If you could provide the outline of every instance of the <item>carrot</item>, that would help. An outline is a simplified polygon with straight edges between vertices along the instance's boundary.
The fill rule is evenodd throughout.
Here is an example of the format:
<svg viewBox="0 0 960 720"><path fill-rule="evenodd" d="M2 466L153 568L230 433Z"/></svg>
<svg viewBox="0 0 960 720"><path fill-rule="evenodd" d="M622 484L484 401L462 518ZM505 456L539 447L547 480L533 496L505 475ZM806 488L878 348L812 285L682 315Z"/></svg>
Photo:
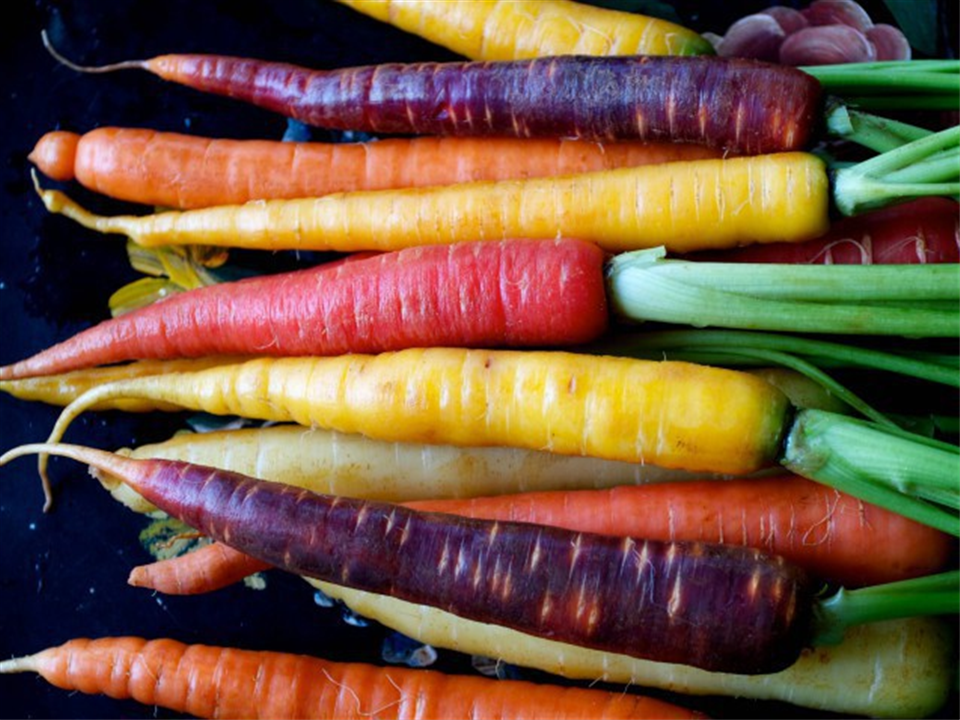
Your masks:
<svg viewBox="0 0 960 720"><path fill-rule="evenodd" d="M752 157L696 160L546 178L474 182L424 188L352 192L315 198L280 200L147 215L94 216L59 191L37 189L49 212L60 213L97 232L124 234L141 246L199 244L270 250L285 249L354 251L395 249L409 246L479 240L573 237L592 242L611 252L663 245L674 253L760 242L800 241L820 236L828 229L829 183L823 161L808 153L785 153Z"/></svg>
<svg viewBox="0 0 960 720"><path fill-rule="evenodd" d="M133 359L164 359L224 355L270 356L333 355L351 352L379 352L417 346L544 346L579 343L594 339L606 329L607 319L602 252L592 244L571 240L541 242L521 241L412 248L390 254L193 289L101 323L23 361L0 368L0 381L49 374Z"/></svg>
<svg viewBox="0 0 960 720"><path fill-rule="evenodd" d="M848 625L909 616L955 612L960 571L818 597L816 585L805 572L781 559L746 547L696 542L664 542L607 536L523 523L481 520L412 510L399 505L318 494L217 469L165 460L137 460L85 447L47 443L21 446L0 457L0 464L33 452L66 456L118 476L161 509L209 537L295 574L438 607L463 617L595 649L714 670L748 674L773 672L793 664L805 646L839 640Z"/></svg>
<svg viewBox="0 0 960 720"><path fill-rule="evenodd" d="M720 262L846 264L960 263L960 208L956 201L946 198L928 197L872 211L853 218L841 218L821 237L801 243L773 243L713 252L707 251L689 254L686 259Z"/></svg>
<svg viewBox="0 0 960 720"><path fill-rule="evenodd" d="M512 0L508 2L492 2L481 0L460 0L454 3L423 0L400 2L393 0L337 0L343 4L472 59L483 60L506 60L552 55L673 55L714 54L709 42L698 34L679 25L661 19L564 0Z"/></svg>
<svg viewBox="0 0 960 720"><path fill-rule="evenodd" d="M960 472L960 450L957 446L817 409L794 410L785 396L764 380L746 373L679 362L651 361L553 351L510 351L427 348L379 354L312 358L263 359L191 373L136 378L100 386L84 394L62 412L49 438L55 442L82 411L108 399L131 397L173 403L196 410L360 433L382 440L476 445L500 445L717 473L746 474L779 463L791 471L955 535L960 495L954 480ZM48 508L51 500L44 456L39 462Z"/></svg>
<svg viewBox="0 0 960 720"><path fill-rule="evenodd" d="M956 552L952 537L809 480L790 475L760 478L625 486L602 490L547 491L458 499L429 499L405 503L407 507L428 512L441 512L469 517L549 525L577 531L669 541L697 541L743 545L779 555L825 580L853 588L929 575L946 568ZM183 556L134 569L130 583L176 594L195 593L228 585L266 567L214 544Z"/></svg>
<svg viewBox="0 0 960 720"><path fill-rule="evenodd" d="M630 56L612 57L564 56L497 62L396 63L330 70L314 70L295 65L248 58L197 54L173 54L97 67L78 66L57 53L44 35L44 43L58 61L79 72L109 72L122 69L139 69L204 92L223 95L262 107L314 126L382 134L427 135L483 135L527 137L570 137L606 141L617 139L664 140L709 145L741 155L802 149L809 140L820 108L820 83L808 74L790 67L734 58Z"/></svg>
<svg viewBox="0 0 960 720"><path fill-rule="evenodd" d="M37 401L60 406L66 405L87 391L99 385L123 379L176 372L187 372L241 361L246 358L230 356L207 356L198 358L170 360L143 360L126 364L87 368L58 374L37 376L10 380L0 380L0 391L25 401ZM179 410L175 406L132 400L119 399L115 402L97 406L98 410L117 409L129 412L144 412L156 410Z"/></svg>
<svg viewBox="0 0 960 720"><path fill-rule="evenodd" d="M797 706L866 717L912 718L932 716L948 702L955 677L956 634L949 621L938 618L914 618L852 626L839 644L822 646L804 652L793 665L776 673L757 675L710 672L684 665L654 662L575 646L461 618L435 608L316 581L308 581L331 598L342 601L354 612L434 647L485 656L571 678L629 684L695 695L728 696L784 702Z"/></svg>
<svg viewBox="0 0 960 720"><path fill-rule="evenodd" d="M0 673L36 672L58 688L137 701L202 718L367 718L373 715L384 718L525 717L564 718L694 718L702 715L667 702L632 694L518 681L497 681L475 676L453 676L434 671L332 662L305 655L186 644L170 639L148 640L132 637L107 637L95 639L75 639L32 655L0 662Z"/></svg>
<svg viewBox="0 0 960 720"><path fill-rule="evenodd" d="M298 486L317 492L393 502L442 498L458 498L546 490L611 487L618 485L684 481L727 476L662 468L654 465L604 460L499 446L472 447L404 442L382 442L358 435L286 424L266 427L177 434L165 441L117 451L135 458L166 458L213 466L268 480ZM99 478L114 498L136 512L155 514L156 509L116 479L107 475Z"/></svg>
<svg viewBox="0 0 960 720"><path fill-rule="evenodd" d="M960 182L946 180L960 150L960 127L954 127L909 143L862 162L828 172L823 160L810 153L788 152L752 157L694 160L545 178L474 182L424 188L352 192L307 199L281 200L139 216L96 216L57 191L37 189L48 210L64 214L98 233L123 233L139 245L204 244L268 249L379 250L426 244L447 244L464 240L575 237L596 243L612 252L661 246L674 253L727 248L750 243L797 242L821 236L828 230L830 201L846 216L921 196L960 196Z"/></svg>
<svg viewBox="0 0 960 720"><path fill-rule="evenodd" d="M244 203L251 200L315 197L337 192L451 184L471 181L550 176L718 156L720 151L699 145L675 143L617 142L601 143L575 139L441 138L386 139L367 143L300 143L258 140L213 139L144 129L103 127L81 135L58 130L42 135L29 157L42 173L58 181L78 180L87 189L122 200L180 209Z"/></svg>

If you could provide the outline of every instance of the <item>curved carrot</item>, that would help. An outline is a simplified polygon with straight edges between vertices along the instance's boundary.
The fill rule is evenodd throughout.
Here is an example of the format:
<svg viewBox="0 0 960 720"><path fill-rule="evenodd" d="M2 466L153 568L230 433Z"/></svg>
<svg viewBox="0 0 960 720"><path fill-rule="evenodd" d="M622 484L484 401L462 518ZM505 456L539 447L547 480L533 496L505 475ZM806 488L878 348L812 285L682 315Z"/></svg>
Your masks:
<svg viewBox="0 0 960 720"><path fill-rule="evenodd" d="M604 254L593 244L572 240L464 244L416 248L356 260L193 289L98 324L25 360L0 368L0 381L49 374L129 360L187 358L211 355L282 356L335 355L350 352L379 352L417 346L545 346L582 343L598 337L608 325L603 269Z"/></svg>
<svg viewBox="0 0 960 720"><path fill-rule="evenodd" d="M702 715L663 701L632 694L507 680L498 681L476 676L452 676L433 671L332 662L304 655L185 644L171 639L149 640L132 637L75 639L29 656L0 661L0 673L35 672L59 688L137 701L204 718L371 718L451 718L466 717L499 718L532 717L555 718L694 718Z"/></svg>
<svg viewBox="0 0 960 720"><path fill-rule="evenodd" d="M448 244L462 241L573 237L594 243L611 252L660 246L677 253L755 243L804 241L824 234L829 226L830 183L823 161L810 153L783 153L753 157L694 160L545 178L475 182L424 188L350 192L317 198L271 201L141 216L97 216L86 211L59 191L37 189L48 210L65 215L98 232L124 234L140 245L199 244L263 249L362 250L386 250L418 245Z"/></svg>
<svg viewBox="0 0 960 720"><path fill-rule="evenodd" d="M29 453L61 454L117 476L161 509L205 535L296 574L439 607L457 615L587 647L727 672L766 673L787 667L819 635L814 627L815 585L803 571L774 556L738 546L703 543L662 542L575 532L546 526L482 520L414 511L399 505L317 494L208 467L164 460L137 460L80 446L41 444L21 446L0 457L0 464Z"/></svg>
<svg viewBox="0 0 960 720"><path fill-rule="evenodd" d="M664 140L709 145L743 155L803 149L812 135L821 100L821 84L811 75L791 67L735 58L631 56L609 57L563 56L496 62L397 63L330 70L314 70L294 65L248 58L195 54L173 54L97 67L81 67L58 55L44 35L48 49L62 63L82 72L106 72L121 69L139 69L201 91L231 97L317 126L382 134L515 136L520 137L571 137L607 141L617 139Z"/></svg>
<svg viewBox="0 0 960 720"><path fill-rule="evenodd" d="M774 243L726 250L691 253L687 259L721 262L844 264L875 264L960 263L960 205L954 200L943 197L927 197L837 220L822 237L798 243Z"/></svg>
<svg viewBox="0 0 960 720"><path fill-rule="evenodd" d="M679 55L714 54L709 42L697 33L671 22L631 12L624 12L566 0L459 0L455 2L437 2L433 0L337 0L343 4L472 59L483 60L502 60L554 55Z"/></svg>
<svg viewBox="0 0 960 720"><path fill-rule="evenodd" d="M955 553L955 544L949 535L806 479L788 476L627 486L603 490L548 491L497 496L412 501L404 504L413 509L479 518L549 525L579 531L671 541L688 540L744 545L782 556L820 578L851 588L901 580L931 574L946 568ZM226 586L268 566L215 543L180 557L134 568L129 583L172 594L196 594Z"/></svg>
<svg viewBox="0 0 960 720"><path fill-rule="evenodd" d="M143 129L103 127L80 135L63 131L50 132L41 137L29 158L47 176L59 181L76 179L88 189L123 200L181 209L245 203L251 200L315 197L337 192L437 185L476 181L551 176L718 156L720 151L699 145L675 143L618 142L602 143L574 139L440 138L385 139L367 143L299 143L275 141L214 139Z"/></svg>

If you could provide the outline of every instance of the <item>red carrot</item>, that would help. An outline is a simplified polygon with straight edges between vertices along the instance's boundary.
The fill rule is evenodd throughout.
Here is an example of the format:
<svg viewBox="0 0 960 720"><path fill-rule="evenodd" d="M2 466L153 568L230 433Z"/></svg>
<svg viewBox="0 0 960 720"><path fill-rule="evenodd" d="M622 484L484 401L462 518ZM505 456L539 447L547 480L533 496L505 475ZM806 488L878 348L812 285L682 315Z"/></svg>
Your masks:
<svg viewBox="0 0 960 720"><path fill-rule="evenodd" d="M332 662L304 655L185 644L170 639L150 640L130 637L76 639L29 656L0 661L0 673L36 672L59 688L137 701L197 717L214 718L378 718L415 719L540 717L547 718L696 718L702 715L663 701L626 693L507 680L499 681L476 676L457 676L426 670Z"/></svg>
<svg viewBox="0 0 960 720"><path fill-rule="evenodd" d="M23 361L0 368L0 380L50 374L131 359L165 359L223 354L288 356L375 352L418 346L473 346L574 344L596 338L606 327L607 320L602 251L592 244L573 240L478 243L407 249L343 263L195 289L104 322Z"/></svg>
<svg viewBox="0 0 960 720"><path fill-rule="evenodd" d="M881 264L960 263L960 206L955 200L939 197L928 197L892 206L835 222L827 233L820 238L798 243L774 243L717 251L707 251L688 254L686 259L721 262L832 264Z"/></svg>
<svg viewBox="0 0 960 720"><path fill-rule="evenodd" d="M88 189L123 200L182 209L246 203L255 199L285 199L315 197L342 191L370 190L563 175L674 161L719 157L720 151L692 144L628 142L604 143L558 138L438 138L386 139L368 143L300 143L275 141L215 139L141 129L103 127L81 135L62 131L46 133L28 157L44 173L57 181L77 180Z"/></svg>
<svg viewBox="0 0 960 720"><path fill-rule="evenodd" d="M738 479L721 482L673 482L595 490L534 492L500 496L408 502L407 506L421 511L442 512L470 517L549 525L577 531L669 541L688 540L744 545L782 556L820 578L852 588L924 576L945 569L956 551L951 536L804 478L788 475L774 477ZM197 594L219 589L270 566L216 542L185 555L134 568L128 582L169 594Z"/></svg>
<svg viewBox="0 0 960 720"><path fill-rule="evenodd" d="M290 572L438 608L463 617L587 647L656 660L744 674L772 672L792 664L812 638L815 586L803 572L779 558L733 545L647 541L592 534L521 523L487 521L414 511L403 506L318 494L225 471L168 460L139 460L78 446L45 444L21 446L0 458L0 464L25 454L40 452L67 456L122 479L154 505L206 535Z"/></svg>
<svg viewBox="0 0 960 720"><path fill-rule="evenodd" d="M51 50L61 61L77 70L98 72L138 68L205 92L230 96L317 126L390 134L547 136L598 139L670 140L720 147L736 153L752 154L801 149L811 136L820 101L821 84L811 76L794 68L734 58L625 56L611 57L563 56L519 61L389 64L333 70L313 70L289 64L215 55L169 55L93 68L74 65Z"/></svg>

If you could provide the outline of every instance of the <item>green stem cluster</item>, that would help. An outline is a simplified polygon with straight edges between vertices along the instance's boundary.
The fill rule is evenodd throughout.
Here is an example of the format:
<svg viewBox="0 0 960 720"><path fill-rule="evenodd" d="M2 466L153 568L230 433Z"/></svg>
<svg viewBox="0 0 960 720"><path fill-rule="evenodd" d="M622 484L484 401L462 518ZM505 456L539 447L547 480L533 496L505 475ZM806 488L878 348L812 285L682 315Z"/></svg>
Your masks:
<svg viewBox="0 0 960 720"><path fill-rule="evenodd" d="M884 61L815 66L807 66L800 68L818 79L826 93L841 97L847 103L862 109L931 110L950 110L960 108L960 60L920 60Z"/></svg>

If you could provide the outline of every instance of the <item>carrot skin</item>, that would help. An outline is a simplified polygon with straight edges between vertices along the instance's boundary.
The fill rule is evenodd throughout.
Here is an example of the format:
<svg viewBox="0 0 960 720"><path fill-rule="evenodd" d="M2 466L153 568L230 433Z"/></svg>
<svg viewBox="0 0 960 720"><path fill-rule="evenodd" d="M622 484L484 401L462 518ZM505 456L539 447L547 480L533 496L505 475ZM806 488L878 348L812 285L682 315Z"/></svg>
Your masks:
<svg viewBox="0 0 960 720"><path fill-rule="evenodd" d="M90 190L122 200L164 207L185 209L240 204L253 200L316 197L333 193L570 174L673 161L719 157L719 150L691 144L631 142L601 143L561 138L437 138L385 139L369 143L297 143L276 141L216 139L136 128L101 127L81 135L56 130L41 137L29 158L47 176L62 181L76 179Z"/></svg>
<svg viewBox="0 0 960 720"><path fill-rule="evenodd" d="M572 240L481 243L415 248L326 266L198 288L104 322L18 363L0 368L0 381L51 374L128 360L190 358L213 355L282 356L337 355L349 352L374 352L435 345L484 347L510 345L544 346L581 343L597 338L608 325L603 271L604 253L594 244Z"/></svg>
<svg viewBox="0 0 960 720"><path fill-rule="evenodd" d="M202 91L235 98L316 126L390 134L453 135L505 135L523 137L574 137L601 140L623 139L668 140L720 147L736 153L753 154L801 149L808 141L820 106L820 84L796 68L730 58L629 56L611 57L563 56L518 61L388 64L333 70L313 70L289 64L215 55L163 55L145 62L143 67L161 77Z"/></svg>
<svg viewBox="0 0 960 720"><path fill-rule="evenodd" d="M911 264L960 262L960 204L948 198L931 197L911 201L836 221L822 237L798 243L774 243L722 250L689 253L687 259L720 262L792 263L803 264Z"/></svg>
<svg viewBox="0 0 960 720"><path fill-rule="evenodd" d="M475 676L454 676L426 670L331 662L305 655L186 644L169 639L149 640L132 637L76 639L25 658L5 662L8 671L34 671L59 688L127 699L205 718L370 718L534 717L555 718L695 718L704 716L670 703L637 695L582 688L566 688L523 681L497 681Z"/></svg>
<svg viewBox="0 0 960 720"><path fill-rule="evenodd" d="M951 536L801 477L788 476L627 486L602 490L546 491L494 496L411 501L403 504L412 509L493 520L551 525L577 531L669 541L696 541L744 545L781 556L827 582L850 588L893 582L934 573L946 568L955 556L956 547ZM215 542L182 556L137 567L131 571L130 584L169 594L198 594L219 589L271 566Z"/></svg>
<svg viewBox="0 0 960 720"><path fill-rule="evenodd" d="M118 475L159 508L210 537L265 562L297 574L441 608L458 615L588 647L715 670L748 674L773 672L794 662L809 638L814 587L805 573L779 558L746 548L703 543L666 543L575 532L531 524L488 521L417 512L397 505L317 494L216 469L174 461L123 459L104 453L111 458L108 471ZM100 468L99 454L77 457Z"/></svg>

